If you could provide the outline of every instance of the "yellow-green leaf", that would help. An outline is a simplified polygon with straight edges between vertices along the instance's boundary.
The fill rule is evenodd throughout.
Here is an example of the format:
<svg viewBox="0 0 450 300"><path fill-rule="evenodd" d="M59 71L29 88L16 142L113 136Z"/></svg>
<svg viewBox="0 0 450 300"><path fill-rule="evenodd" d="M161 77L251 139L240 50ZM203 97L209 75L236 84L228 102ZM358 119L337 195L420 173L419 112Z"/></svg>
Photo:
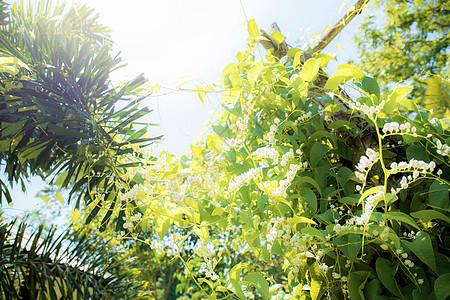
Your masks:
<svg viewBox="0 0 450 300"><path fill-rule="evenodd" d="M270 299L269 286L267 282L267 281L264 277L260 272L255 272L245 277L245 281L247 281L253 284L260 293L263 299Z"/></svg>
<svg viewBox="0 0 450 300"><path fill-rule="evenodd" d="M205 243L208 243L210 239L208 229L209 228L205 225L201 225L200 227L196 226L193 227L193 231L202 239L203 239Z"/></svg>
<svg viewBox="0 0 450 300"><path fill-rule="evenodd" d="M39 196L45 203L49 203L48 202L51 198L47 196Z"/></svg>
<svg viewBox="0 0 450 300"><path fill-rule="evenodd" d="M279 31L274 31L270 36L279 46L285 39L285 38Z"/></svg>
<svg viewBox="0 0 450 300"><path fill-rule="evenodd" d="M64 204L64 199L63 195L59 192L57 192L54 196L54 198L62 204Z"/></svg>
<svg viewBox="0 0 450 300"><path fill-rule="evenodd" d="M257 38L260 34L259 30L254 19L251 19L248 23L248 31L253 38Z"/></svg>
<svg viewBox="0 0 450 300"><path fill-rule="evenodd" d="M304 81L308 81L310 82L314 81L317 75L320 65L320 59L312 58L308 60L307 60L303 66L302 70L301 70L299 75L301 76Z"/></svg>
<svg viewBox="0 0 450 300"><path fill-rule="evenodd" d="M363 72L358 68L354 66L348 64L344 64L344 65L339 66L337 71L333 74L331 76L326 83L324 88L327 89L333 90L338 88L339 84L343 83L353 78L355 78L359 80L363 78L365 76Z"/></svg>

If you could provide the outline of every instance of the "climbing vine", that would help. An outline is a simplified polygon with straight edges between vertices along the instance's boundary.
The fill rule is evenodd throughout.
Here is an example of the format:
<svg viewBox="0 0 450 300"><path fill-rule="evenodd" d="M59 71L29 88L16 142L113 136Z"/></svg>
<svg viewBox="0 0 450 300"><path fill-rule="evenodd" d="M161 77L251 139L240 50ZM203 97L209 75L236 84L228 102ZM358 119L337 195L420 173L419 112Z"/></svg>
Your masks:
<svg viewBox="0 0 450 300"><path fill-rule="evenodd" d="M448 120L435 118L432 114L405 97L411 88L401 87L381 93L377 81L352 65L341 65L329 78L323 73L332 56L320 54L305 53L298 49L290 49L285 57L278 59L269 52L265 59L257 59L255 48L260 33L252 20L249 24L250 39L245 53L239 53L238 61L227 66L222 75L223 92L222 109L209 123L207 132L197 144L192 145L189 154L179 157L164 151L155 158L151 149L134 148L134 152L120 158L124 173L118 185L122 208L117 222L121 238L131 238L143 231L153 233L150 238L142 240L156 251L180 259L184 266L184 276L190 278L197 288L180 283L179 290L190 291L194 289L213 299L226 297L276 299L378 299L444 299L449 296L450 263L447 254L449 247L450 132ZM108 204L108 196L95 189L90 198Z"/></svg>

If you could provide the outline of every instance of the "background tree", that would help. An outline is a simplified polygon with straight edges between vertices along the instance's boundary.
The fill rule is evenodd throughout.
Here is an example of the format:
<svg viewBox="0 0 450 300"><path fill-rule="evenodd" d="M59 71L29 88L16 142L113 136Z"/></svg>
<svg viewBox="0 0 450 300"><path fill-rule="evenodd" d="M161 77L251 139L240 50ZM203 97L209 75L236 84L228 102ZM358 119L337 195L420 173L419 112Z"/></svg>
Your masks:
<svg viewBox="0 0 450 300"><path fill-rule="evenodd" d="M377 81L383 86L388 86L393 82L404 81L415 88L409 95L409 99L414 99L416 103L432 108L441 115L447 110L447 117L450 116L448 112L450 105L450 86L448 79L450 68L448 58L450 39L449 31L450 25L450 6L448 1L436 0L414 0L410 1L398 0L375 0L375 5L382 13L375 14L366 18L356 39L360 56L358 65L365 71L376 76Z"/></svg>

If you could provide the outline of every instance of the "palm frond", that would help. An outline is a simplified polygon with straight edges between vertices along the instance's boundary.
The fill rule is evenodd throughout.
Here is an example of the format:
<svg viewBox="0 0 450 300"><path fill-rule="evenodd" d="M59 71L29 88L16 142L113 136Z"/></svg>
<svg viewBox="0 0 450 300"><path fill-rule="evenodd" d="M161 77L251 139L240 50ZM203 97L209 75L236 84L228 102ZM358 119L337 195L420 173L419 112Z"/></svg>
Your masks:
<svg viewBox="0 0 450 300"><path fill-rule="evenodd" d="M119 156L133 151L131 147L149 145L161 137L142 138L143 126L137 124L136 120L150 112L146 107L141 108L140 103L145 97L138 96L136 92L147 80L141 75L117 88L110 81L110 73L122 65L121 58L111 55L112 44L108 29L98 23L98 16L85 6L70 7L60 3L53 5L51 1L41 1L35 5L13 5L7 23L0 26L0 57L5 57L0 62L0 162L4 163L9 183L16 183L31 175L39 175L45 177L67 174L61 187L72 186L71 196L84 194L86 203L92 202L88 182L94 183L112 193L118 191L114 186L121 176L114 164ZM0 182L0 193L9 202L6 184ZM99 177L90 177L93 172L103 174ZM121 205L110 205L115 211ZM105 159L106 152L113 159Z"/></svg>
<svg viewBox="0 0 450 300"><path fill-rule="evenodd" d="M41 226L31 234L28 233L26 224L14 221L9 223L1 223L0 228L0 299L103 299L137 297L141 287L126 280L126 276L118 273L126 264L119 255L114 255L113 245L88 232L68 231L58 235L55 228L51 228L47 233Z"/></svg>

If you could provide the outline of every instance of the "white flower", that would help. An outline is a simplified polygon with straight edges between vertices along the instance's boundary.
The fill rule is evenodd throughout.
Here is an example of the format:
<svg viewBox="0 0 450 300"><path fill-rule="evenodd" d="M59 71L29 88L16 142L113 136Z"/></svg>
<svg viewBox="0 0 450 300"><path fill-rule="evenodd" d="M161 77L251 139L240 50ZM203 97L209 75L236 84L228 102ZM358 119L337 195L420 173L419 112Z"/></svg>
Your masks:
<svg viewBox="0 0 450 300"><path fill-rule="evenodd" d="M398 132L399 128L399 124L396 122L391 122L384 124L384 125L382 130L384 134L394 133Z"/></svg>
<svg viewBox="0 0 450 300"><path fill-rule="evenodd" d="M308 284L304 284L306 285L303 285L302 290L311 290L311 288Z"/></svg>
<svg viewBox="0 0 450 300"><path fill-rule="evenodd" d="M377 152L370 148L367 148L366 153L366 154L371 161L374 162L377 158Z"/></svg>
<svg viewBox="0 0 450 300"><path fill-rule="evenodd" d="M259 148L253 152L253 155L260 158L264 158L277 159L279 155L278 151L274 148L268 148L264 147L266 148Z"/></svg>
<svg viewBox="0 0 450 300"><path fill-rule="evenodd" d="M329 269L329 266L324 263L323 263L319 265L319 269L325 272Z"/></svg>
<svg viewBox="0 0 450 300"><path fill-rule="evenodd" d="M332 274L333 278L338 279L342 276L338 273L334 272Z"/></svg>
<svg viewBox="0 0 450 300"><path fill-rule="evenodd" d="M388 245L386 244L381 244L380 247L384 250L388 250Z"/></svg>

